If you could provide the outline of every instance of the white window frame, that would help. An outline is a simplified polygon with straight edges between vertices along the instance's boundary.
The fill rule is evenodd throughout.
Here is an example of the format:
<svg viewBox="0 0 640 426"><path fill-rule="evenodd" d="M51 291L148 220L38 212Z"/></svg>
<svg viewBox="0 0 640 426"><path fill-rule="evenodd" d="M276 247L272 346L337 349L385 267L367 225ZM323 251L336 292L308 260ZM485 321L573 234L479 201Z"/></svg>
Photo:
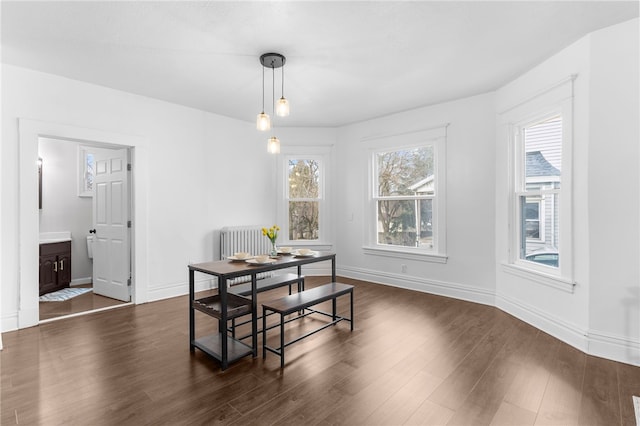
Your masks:
<svg viewBox="0 0 640 426"><path fill-rule="evenodd" d="M368 175L368 188L365 203L365 239L363 249L365 254L440 263L447 263L446 244L446 139L448 123L428 129L418 131L363 140L366 150L366 156ZM426 146L432 145L434 149L434 162L435 196L419 197L432 199L433 235L433 247L416 247L394 246L383 244L378 244L377 231L377 203L378 199L376 187L376 155L380 152L387 152Z"/></svg>
<svg viewBox="0 0 640 426"><path fill-rule="evenodd" d="M293 246L298 247L311 246L317 249L329 250L332 246L329 240L331 234L330 227L330 221L328 217L330 210L329 202L327 196L327 186L329 173L330 147L316 147L288 146L282 148L281 153L278 158L278 169L277 178L279 183L278 188L278 194L277 219L281 229L278 242L279 246ZM295 201L319 201L319 227L317 240L289 240L289 197L288 164L291 159L299 160L304 159L316 160L319 165L319 193L317 199L300 199Z"/></svg>
<svg viewBox="0 0 640 426"><path fill-rule="evenodd" d="M506 127L508 143L509 171L509 213L508 236L509 240L507 258L507 263L502 265L504 271L536 282L566 291L572 292L575 285L574 278L573 245L573 147L573 81L576 76L572 75L511 108L500 113L502 122ZM530 195L545 194L555 192L547 189L523 192L522 174L524 169L524 146L521 137L521 129L544 119L558 114L562 116L562 134L561 187L557 192L560 198L559 227L559 268L520 259L521 236L519 222L520 214L519 195L524 194Z"/></svg>

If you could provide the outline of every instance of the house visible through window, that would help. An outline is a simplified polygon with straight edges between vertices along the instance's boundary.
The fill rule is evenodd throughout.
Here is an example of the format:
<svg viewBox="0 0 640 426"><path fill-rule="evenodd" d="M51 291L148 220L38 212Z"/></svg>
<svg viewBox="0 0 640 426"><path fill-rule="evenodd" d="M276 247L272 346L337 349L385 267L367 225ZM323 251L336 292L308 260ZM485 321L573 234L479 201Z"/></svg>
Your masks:
<svg viewBox="0 0 640 426"><path fill-rule="evenodd" d="M515 163L520 165L518 174L519 178L516 193L519 204L518 215L520 227L519 241L520 259L555 267L559 267L560 233L560 204L562 148L563 142L561 115L555 115L526 124L518 129L517 143L520 145L516 151L520 157Z"/></svg>
<svg viewBox="0 0 640 426"><path fill-rule="evenodd" d="M435 222L434 209L436 201L436 179L434 165L434 145L428 145L411 148L385 151L379 151L374 154L375 185L373 198L377 214L376 227L376 241L378 245L386 245L408 247L416 247L432 249L434 245L434 229Z"/></svg>
<svg viewBox="0 0 640 426"><path fill-rule="evenodd" d="M524 209L525 229L527 239L532 240L540 240L542 235L541 218L540 214L541 208L541 200L531 197L526 200Z"/></svg>

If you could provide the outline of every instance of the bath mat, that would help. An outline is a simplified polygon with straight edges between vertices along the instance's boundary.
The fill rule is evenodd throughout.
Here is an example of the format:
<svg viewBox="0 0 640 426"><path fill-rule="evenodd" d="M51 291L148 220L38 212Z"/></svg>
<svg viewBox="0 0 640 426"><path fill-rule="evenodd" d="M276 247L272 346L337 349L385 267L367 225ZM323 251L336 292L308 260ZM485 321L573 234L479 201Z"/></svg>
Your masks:
<svg viewBox="0 0 640 426"><path fill-rule="evenodd" d="M65 301L85 293L92 291L92 288L67 288L50 293L45 294L39 297L39 302L52 302Z"/></svg>

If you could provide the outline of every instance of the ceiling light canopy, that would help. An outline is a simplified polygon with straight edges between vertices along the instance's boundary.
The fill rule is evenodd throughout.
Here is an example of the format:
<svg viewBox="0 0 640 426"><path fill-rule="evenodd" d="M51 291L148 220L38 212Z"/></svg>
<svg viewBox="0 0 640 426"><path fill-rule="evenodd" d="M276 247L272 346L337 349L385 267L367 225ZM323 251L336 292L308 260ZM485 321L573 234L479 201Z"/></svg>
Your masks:
<svg viewBox="0 0 640 426"><path fill-rule="evenodd" d="M270 117L264 112L264 95L265 91L264 84L264 68L271 68L272 72L272 116L287 117L290 112L290 106L288 101L284 96L284 65L286 62L284 55L277 53L266 53L260 56L260 62L263 66L262 87L262 112L257 117L256 126L258 130L264 131L271 130L273 127ZM281 97L276 104L275 93L275 68L281 68ZM272 136L268 142L268 152L273 153L280 153L280 141L276 136Z"/></svg>

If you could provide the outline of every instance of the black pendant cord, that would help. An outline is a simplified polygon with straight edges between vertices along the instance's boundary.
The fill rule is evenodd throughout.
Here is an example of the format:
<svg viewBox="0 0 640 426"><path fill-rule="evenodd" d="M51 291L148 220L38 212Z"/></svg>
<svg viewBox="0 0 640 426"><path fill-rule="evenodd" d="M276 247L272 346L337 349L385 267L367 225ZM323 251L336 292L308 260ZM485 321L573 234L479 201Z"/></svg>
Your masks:
<svg viewBox="0 0 640 426"><path fill-rule="evenodd" d="M275 110L275 69L272 62L272 112L273 120L271 121L275 121L275 115L276 117ZM272 123L272 130L274 127L274 123Z"/></svg>
<svg viewBox="0 0 640 426"><path fill-rule="evenodd" d="M280 97L284 98L284 67L283 65L281 72L282 78L281 90L282 96Z"/></svg>
<svg viewBox="0 0 640 426"><path fill-rule="evenodd" d="M262 80L262 111L264 114L264 96L265 92L264 85L264 67L262 67L262 75L263 73Z"/></svg>

